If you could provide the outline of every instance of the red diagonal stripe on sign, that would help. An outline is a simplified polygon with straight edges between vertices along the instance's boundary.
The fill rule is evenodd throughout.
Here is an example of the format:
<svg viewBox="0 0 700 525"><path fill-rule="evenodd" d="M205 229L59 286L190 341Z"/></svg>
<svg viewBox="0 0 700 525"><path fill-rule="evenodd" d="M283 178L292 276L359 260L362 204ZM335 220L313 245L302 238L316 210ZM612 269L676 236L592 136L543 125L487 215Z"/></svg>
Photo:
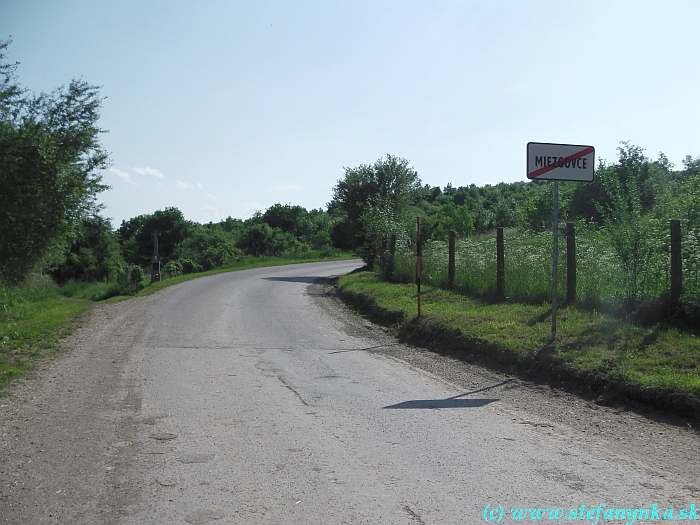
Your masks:
<svg viewBox="0 0 700 525"><path fill-rule="evenodd" d="M557 162L550 165L543 167L528 174L528 178L532 179L538 177L555 169L560 167ZM573 160L586 156L594 151L594 147L587 147L582 150L564 158L562 162Z"/></svg>

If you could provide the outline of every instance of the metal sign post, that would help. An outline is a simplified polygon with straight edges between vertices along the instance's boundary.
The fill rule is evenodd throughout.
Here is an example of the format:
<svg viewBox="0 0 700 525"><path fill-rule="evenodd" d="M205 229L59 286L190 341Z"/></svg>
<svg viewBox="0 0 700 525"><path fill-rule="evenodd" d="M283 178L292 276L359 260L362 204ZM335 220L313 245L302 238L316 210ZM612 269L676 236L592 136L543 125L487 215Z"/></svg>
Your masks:
<svg viewBox="0 0 700 525"><path fill-rule="evenodd" d="M558 287L558 243L559 223L558 188L559 181L555 179L553 190L553 245L554 243L553 252L552 288L552 327L551 329L553 342L556 338L557 305Z"/></svg>
<svg viewBox="0 0 700 525"><path fill-rule="evenodd" d="M553 180L553 239L554 243L553 252L552 287L552 341L556 341L557 322L558 276L558 249L559 213L558 184L560 180L588 182L593 181L594 173L595 150L593 146L589 146L565 144L539 143L532 142L527 144L527 179Z"/></svg>

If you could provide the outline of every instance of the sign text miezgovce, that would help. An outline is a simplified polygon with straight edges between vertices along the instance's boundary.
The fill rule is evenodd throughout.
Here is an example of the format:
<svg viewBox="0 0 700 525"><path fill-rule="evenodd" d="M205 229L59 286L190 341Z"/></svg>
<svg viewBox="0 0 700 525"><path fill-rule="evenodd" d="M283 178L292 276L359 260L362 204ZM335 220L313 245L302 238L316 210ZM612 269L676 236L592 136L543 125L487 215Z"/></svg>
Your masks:
<svg viewBox="0 0 700 525"><path fill-rule="evenodd" d="M528 179L583 181L588 182L593 181L594 173L595 150L593 146L529 142L527 146L527 175Z"/></svg>

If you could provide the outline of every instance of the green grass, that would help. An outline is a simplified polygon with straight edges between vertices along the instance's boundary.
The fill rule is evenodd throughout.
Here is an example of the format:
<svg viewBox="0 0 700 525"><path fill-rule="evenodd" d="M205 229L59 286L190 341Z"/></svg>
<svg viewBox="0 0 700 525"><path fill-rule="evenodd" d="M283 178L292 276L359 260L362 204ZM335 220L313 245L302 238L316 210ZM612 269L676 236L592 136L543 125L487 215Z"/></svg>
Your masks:
<svg viewBox="0 0 700 525"><path fill-rule="evenodd" d="M56 352L59 348L59 340L71 332L74 320L86 310L97 303L114 302L130 298L114 294L114 286L106 283L92 283L72 282L60 287L56 286L49 277L35 275L19 286L9 287L0 284L0 390L30 370L38 359ZM237 263L206 272L183 275L163 280L153 284L143 283L144 288L132 295L147 295L175 284L209 275L254 268L282 265L354 258L350 253L328 258L247 257Z"/></svg>
<svg viewBox="0 0 700 525"><path fill-rule="evenodd" d="M58 340L69 333L71 322L94 303L90 299L80 298L69 298L61 295L57 286L47 277L33 276L20 286L11 288L0 285L0 388L22 375L31 368L37 358L54 352L58 348Z"/></svg>
<svg viewBox="0 0 700 525"><path fill-rule="evenodd" d="M558 333L555 350L561 364L570 375L600 379L604 382L620 382L638 387L650 387L666 392L679 392L700 399L700 338L697 334L680 331L674 328L636 326L627 318L611 317L573 307L559 309ZM428 285L422 287L422 315L420 323L416 323L416 287L412 284L394 284L382 282L374 272L357 272L340 278L338 284L339 293L347 297L364 297L384 311L393 312L392 318L402 318L404 328L413 322L413 329L430 333L436 328L439 333L459 334L461 339L484 351L511 355L513 362L534 363L538 352L551 347L551 317L549 304L499 303L495 304Z"/></svg>

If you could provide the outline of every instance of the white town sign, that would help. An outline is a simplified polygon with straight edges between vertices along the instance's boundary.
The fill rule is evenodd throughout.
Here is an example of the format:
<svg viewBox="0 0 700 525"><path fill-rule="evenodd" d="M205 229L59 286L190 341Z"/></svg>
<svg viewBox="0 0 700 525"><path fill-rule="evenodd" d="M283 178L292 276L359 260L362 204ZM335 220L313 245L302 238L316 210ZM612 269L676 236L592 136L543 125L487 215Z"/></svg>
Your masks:
<svg viewBox="0 0 700 525"><path fill-rule="evenodd" d="M527 179L576 181L588 182L593 181L594 173L595 150L593 146L529 142L527 146Z"/></svg>

